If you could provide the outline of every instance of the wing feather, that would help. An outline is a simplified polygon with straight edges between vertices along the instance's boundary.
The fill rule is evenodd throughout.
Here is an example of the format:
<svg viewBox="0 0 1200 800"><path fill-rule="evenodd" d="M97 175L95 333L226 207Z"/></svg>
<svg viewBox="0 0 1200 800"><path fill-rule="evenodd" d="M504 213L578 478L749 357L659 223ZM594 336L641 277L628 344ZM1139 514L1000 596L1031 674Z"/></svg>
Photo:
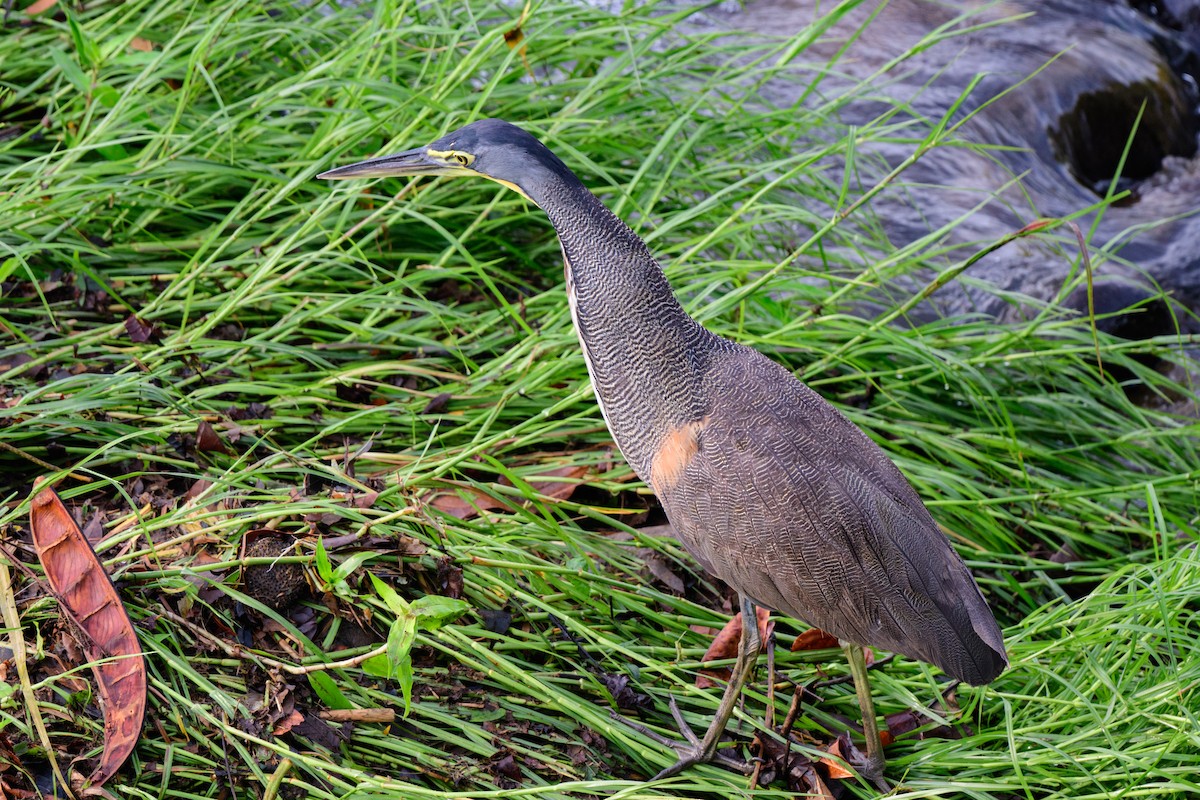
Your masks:
<svg viewBox="0 0 1200 800"><path fill-rule="evenodd" d="M754 351L738 347L712 360L702 382L706 396L705 424L698 434L696 452L674 485L660 497L684 545L711 571L761 605L789 614L848 641L880 647L929 661L953 676L974 684L990 682L1007 664L999 628L969 572L905 478L877 445L829 404L778 365Z"/></svg>

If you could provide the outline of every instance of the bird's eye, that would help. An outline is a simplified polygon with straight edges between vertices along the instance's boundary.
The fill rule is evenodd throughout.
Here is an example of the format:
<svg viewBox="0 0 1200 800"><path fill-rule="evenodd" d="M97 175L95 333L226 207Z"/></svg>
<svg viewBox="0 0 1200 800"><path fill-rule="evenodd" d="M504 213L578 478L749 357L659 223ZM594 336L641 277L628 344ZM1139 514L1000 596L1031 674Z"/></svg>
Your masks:
<svg viewBox="0 0 1200 800"><path fill-rule="evenodd" d="M455 153L454 157L460 165L464 166L468 165L470 160L467 155L460 153Z"/></svg>

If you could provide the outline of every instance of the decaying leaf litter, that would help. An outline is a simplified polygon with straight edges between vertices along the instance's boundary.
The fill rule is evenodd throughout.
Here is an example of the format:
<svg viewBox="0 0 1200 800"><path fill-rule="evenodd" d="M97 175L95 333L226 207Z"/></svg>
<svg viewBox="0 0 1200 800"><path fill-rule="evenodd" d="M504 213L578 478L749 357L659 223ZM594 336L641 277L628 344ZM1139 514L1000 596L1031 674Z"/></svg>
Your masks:
<svg viewBox="0 0 1200 800"><path fill-rule="evenodd" d="M103 716L103 750L96 768L83 780L86 785L101 786L113 776L133 750L140 735L145 710L147 681L144 660L137 638L121 600L83 534L52 489L42 486L31 503L30 530L34 547L47 582L81 646L86 661L92 664L94 680Z"/></svg>
<svg viewBox="0 0 1200 800"><path fill-rule="evenodd" d="M33 476L72 473L58 488L115 581L146 652L149 686L146 733L114 785L125 791L237 797L271 785L298 796L481 796L519 786L535 797L731 795L746 779L706 767L652 790L636 784L668 756L608 718L612 709L664 727L667 691L693 721L707 719L717 696L693 688L710 636L734 610L666 536L653 501L613 451L591 397L561 292L557 247L546 225L518 201L479 187L381 185L342 199L306 179L334 161L421 139L483 107L549 135L613 208L642 227L692 311L712 327L785 361L883 441L960 545L1008 628L1015 668L993 688L943 698L934 674L898 658L873 678L882 713L952 723L960 738L902 736L888 751L906 786L927 794L1006 797L1034 786L1051 797L1126 790L1194 795L1197 754L1190 686L1198 672L1195 642L1195 426L1134 404L1095 375L1091 336L1060 311L1006 326L955 319L901 330L845 315L828 302L930 259L968 257L909 249L880 261L882 247L841 226L825 233L822 270L795 263L744 298L738 292L796 246L782 221L808 231L821 224L804 210L831 206L865 139L925 135L891 115L851 136L833 121L838 97L811 114L728 106L746 45L672 39L669 17L543 4L521 22L523 54L503 43L515 17L482 4L468 20L432 6L413 18L297 9L133 4L90 7L75 20L5 28L23 58L5 64L28 94L0 102L17 135L0 140L5 214L0 405L6 551L38 575L26 528ZM775 649L774 722L785 724L796 696L795 746L770 755L776 782L758 796L790 796L798 786L864 795L873 790L817 767L855 712L836 657ZM31 655L30 679L59 760L98 755L102 725L81 665L87 660L47 595L18 568L12 598ZM402 614L374 592L372 574L409 604L427 596L465 600L473 608L456 621L411 635L412 707L406 718L401 683L354 666L294 672L378 649ZM11 793L30 791L48 772L28 717L12 699L0 702L0 779ZM283 614L247 593L251 567L301 566L306 601ZM1123 363L1153 393L1187 392L1128 355L1185 357L1173 338L1143 344L1101 340L1105 363ZM764 662L735 735L750 742L768 699ZM683 113L661 86L695 85L703 104ZM436 85L443 107L431 111L408 93ZM787 60L766 60L754 74L786 79ZM391 710L392 723L322 715ZM792 620L775 619L782 646L802 631ZM645 160L664 140L677 143L670 157ZM270 535L283 555L249 552ZM17 686L12 660L0 662L5 686ZM858 281L829 286L838 268Z"/></svg>

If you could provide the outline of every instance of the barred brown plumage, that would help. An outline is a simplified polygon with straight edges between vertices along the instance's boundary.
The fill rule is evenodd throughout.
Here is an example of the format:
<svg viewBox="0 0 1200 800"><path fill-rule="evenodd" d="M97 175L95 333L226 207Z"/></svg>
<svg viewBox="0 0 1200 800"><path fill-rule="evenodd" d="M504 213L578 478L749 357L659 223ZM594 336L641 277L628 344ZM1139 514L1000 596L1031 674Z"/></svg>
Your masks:
<svg viewBox="0 0 1200 800"><path fill-rule="evenodd" d="M870 777L881 783L882 756L861 648L870 644L930 662L954 677L975 685L991 682L1007 665L1001 631L971 575L904 476L877 445L832 406L781 366L759 353L707 331L685 312L645 243L603 205L552 152L524 130L501 120L480 120L420 148L331 170L318 177L332 179L384 176L450 175L487 177L517 191L546 212L559 237L565 264L568 299L599 406L617 445L635 472L656 492L683 546L709 571L740 592L746 623L738 661L717 713L702 742L692 735L672 701L671 710L689 742L672 744L681 757L657 777L673 774L693 763L712 759L740 768L735 760L715 750L759 647L751 602L788 614L840 637L846 644L863 713Z"/></svg>

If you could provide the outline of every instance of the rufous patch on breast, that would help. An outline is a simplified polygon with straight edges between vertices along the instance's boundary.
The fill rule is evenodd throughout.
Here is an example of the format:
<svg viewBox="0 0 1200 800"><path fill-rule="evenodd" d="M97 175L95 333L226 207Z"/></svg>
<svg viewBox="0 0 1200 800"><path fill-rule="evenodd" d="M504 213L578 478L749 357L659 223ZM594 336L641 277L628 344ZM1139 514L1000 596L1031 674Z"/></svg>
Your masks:
<svg viewBox="0 0 1200 800"><path fill-rule="evenodd" d="M674 487L699 448L699 436L710 418L706 417L698 421L689 422L670 431L659 446L651 462L650 483L655 492L660 494Z"/></svg>

